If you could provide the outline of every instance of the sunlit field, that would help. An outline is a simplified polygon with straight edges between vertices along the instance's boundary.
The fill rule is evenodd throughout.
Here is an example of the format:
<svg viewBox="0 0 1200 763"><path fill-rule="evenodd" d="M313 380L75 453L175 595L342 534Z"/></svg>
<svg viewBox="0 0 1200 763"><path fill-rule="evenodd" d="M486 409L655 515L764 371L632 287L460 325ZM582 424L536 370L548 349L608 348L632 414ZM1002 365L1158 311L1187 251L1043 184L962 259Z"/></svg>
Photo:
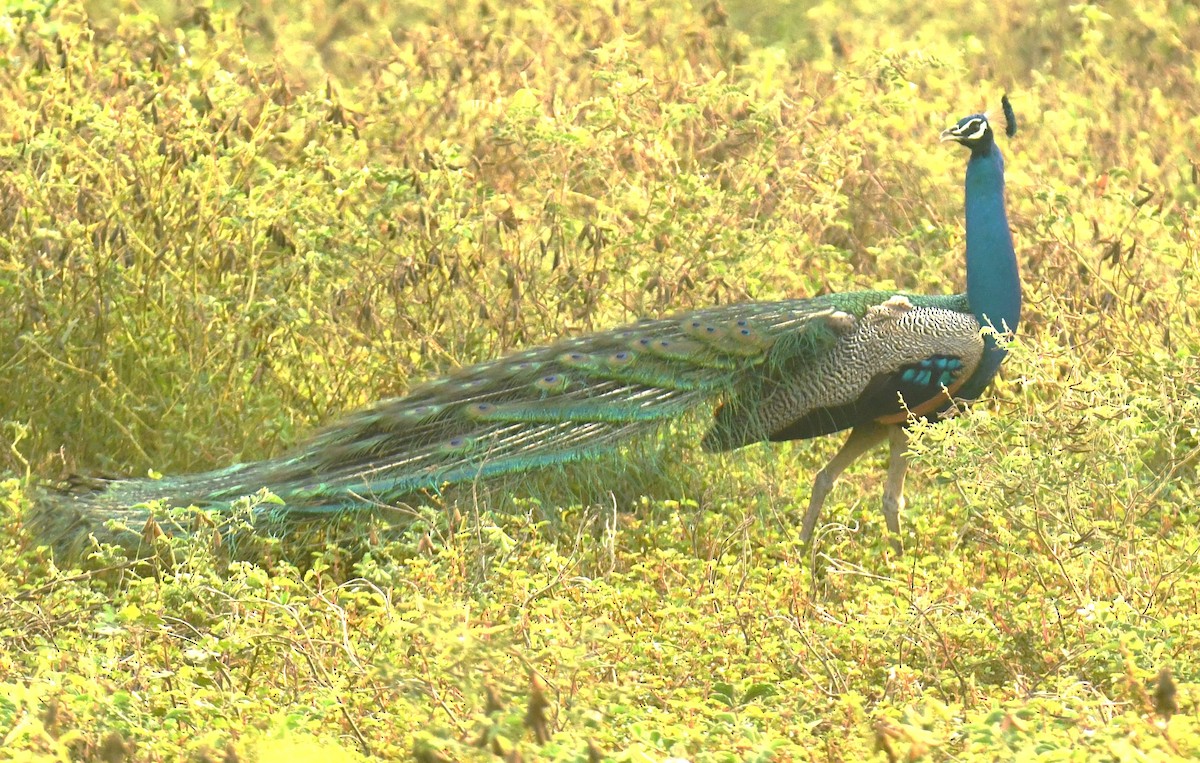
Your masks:
<svg viewBox="0 0 1200 763"><path fill-rule="evenodd" d="M601 761L1156 761L1200 759L1200 502L1197 495L1200 317L1200 8L1182 0L1137 3L803 2L532 2L54 2L7 0L0 18L0 706L0 758L71 761ZM276 456L346 413L505 352L693 308L875 288L944 295L964 290L964 149L937 138L961 117L995 107L1007 92L1021 128L1000 142L1026 307L1000 377L979 403L943 423L914 425L901 538L890 538L880 512L887 448L854 465L831 493L812 545L798 538L814 477L844 436L704 454L701 422L686 419L605 457L447 491L270 536L239 522L247 500L218 513L155 506L156 521L132 527L156 553L141 560L83 529L68 548L29 521L60 487L97 476L181 474Z"/></svg>

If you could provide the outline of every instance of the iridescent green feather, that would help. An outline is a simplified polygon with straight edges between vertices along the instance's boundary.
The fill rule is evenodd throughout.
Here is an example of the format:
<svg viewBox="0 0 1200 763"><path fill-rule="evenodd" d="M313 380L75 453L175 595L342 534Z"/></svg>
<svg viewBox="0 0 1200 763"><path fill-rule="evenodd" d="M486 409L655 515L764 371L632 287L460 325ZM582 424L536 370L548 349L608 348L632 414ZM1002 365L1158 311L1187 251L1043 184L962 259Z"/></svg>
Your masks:
<svg viewBox="0 0 1200 763"><path fill-rule="evenodd" d="M225 511L232 501L266 488L285 502L283 506L264 504L251 509L252 524L273 529L307 517L372 510L451 485L593 458L697 410L719 407L702 445L714 451L766 439L769 425L752 415L769 388L799 378L865 311L895 295L891 292L857 292L797 300L718 307L577 338L467 368L414 388L408 396L387 400L351 415L281 457L195 475L102 482L87 489L56 492L41 500L30 521L46 542L74 552L86 546L89 534L128 546L141 542L135 532L105 532L103 520L116 519L131 529L146 523L147 501ZM968 311L963 295L943 297L909 297L913 305Z"/></svg>

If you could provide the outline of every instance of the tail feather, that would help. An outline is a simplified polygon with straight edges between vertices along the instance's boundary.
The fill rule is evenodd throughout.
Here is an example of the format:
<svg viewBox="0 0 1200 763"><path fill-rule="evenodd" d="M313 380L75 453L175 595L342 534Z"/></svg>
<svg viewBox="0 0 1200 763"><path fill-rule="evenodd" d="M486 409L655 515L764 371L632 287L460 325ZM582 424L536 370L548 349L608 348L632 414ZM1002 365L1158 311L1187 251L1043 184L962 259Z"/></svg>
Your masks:
<svg viewBox="0 0 1200 763"><path fill-rule="evenodd" d="M88 491L49 491L38 501L29 522L39 540L69 551L84 548L90 537L130 547L132 530L105 530L108 519L132 528L147 521L151 502L225 511L231 502L267 487L284 505L261 504L251 509L254 527L285 527L289 521L365 510L394 503L421 491L595 457L702 407L722 403L716 427L706 438L706 446L766 439L757 431L736 431L738 420L752 420L755 369L767 363L777 371L805 364L831 340L829 316L848 308L858 316L881 295L865 292L782 302L727 306L576 338L466 368L414 388L407 396L388 400L353 414L316 435L309 442L280 457L203 473L162 479L132 479L101 482Z"/></svg>

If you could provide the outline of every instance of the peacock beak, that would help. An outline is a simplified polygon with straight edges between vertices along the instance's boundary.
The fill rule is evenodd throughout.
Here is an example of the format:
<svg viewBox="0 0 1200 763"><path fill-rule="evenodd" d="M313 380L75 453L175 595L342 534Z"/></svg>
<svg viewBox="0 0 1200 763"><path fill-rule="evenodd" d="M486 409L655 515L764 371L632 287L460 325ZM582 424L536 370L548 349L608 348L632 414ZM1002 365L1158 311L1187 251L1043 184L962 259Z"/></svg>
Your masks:
<svg viewBox="0 0 1200 763"><path fill-rule="evenodd" d="M955 140L959 137L954 128L949 128L941 132L940 137L940 141L943 142Z"/></svg>

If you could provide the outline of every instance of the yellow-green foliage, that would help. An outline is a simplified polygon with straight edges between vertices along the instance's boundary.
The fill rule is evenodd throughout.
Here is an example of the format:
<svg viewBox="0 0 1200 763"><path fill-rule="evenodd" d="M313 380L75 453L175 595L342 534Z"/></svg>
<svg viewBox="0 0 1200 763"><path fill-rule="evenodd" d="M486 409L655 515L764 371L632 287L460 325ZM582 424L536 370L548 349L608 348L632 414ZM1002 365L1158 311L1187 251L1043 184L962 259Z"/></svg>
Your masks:
<svg viewBox="0 0 1200 763"><path fill-rule="evenodd" d="M1097 4L940 2L642 3L585 0L514 2L49 3L8 0L0 23L0 466L11 475L0 501L0 746L23 760L349 759L373 755L427 760L664 760L1163 760L1200 758L1200 530L1195 482L1200 443L1196 146L1200 146L1200 10L1183 0ZM650 470L654 498L572 509L550 528L534 509L432 518L415 534L354 561L334 547L308 558L223 567L200 547L173 566L62 570L20 530L28 477L198 469L275 453L336 413L403 390L414 380L522 345L686 307L877 286L946 293L962 286L962 151L937 144L939 130L1010 92L1022 131L1006 143L1009 207L1026 285L1026 319L998 386L972 413L916 432L902 558L887 544L878 513L879 463L863 463L833 495L813 549L794 539L812 476L836 442L767 447Z"/></svg>

